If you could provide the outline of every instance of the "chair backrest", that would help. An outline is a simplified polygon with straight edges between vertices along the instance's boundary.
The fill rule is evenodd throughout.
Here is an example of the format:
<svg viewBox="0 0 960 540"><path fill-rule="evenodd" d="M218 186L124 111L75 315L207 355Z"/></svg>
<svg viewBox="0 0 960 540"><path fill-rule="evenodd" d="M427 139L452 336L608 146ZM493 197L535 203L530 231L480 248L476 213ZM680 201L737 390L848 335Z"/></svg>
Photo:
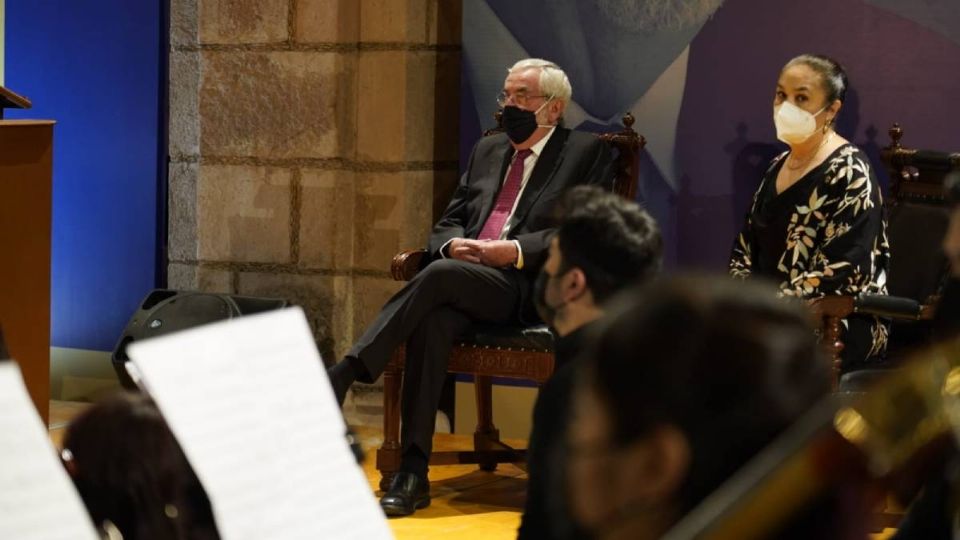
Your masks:
<svg viewBox="0 0 960 540"><path fill-rule="evenodd" d="M635 200L638 187L640 153L646 142L645 138L633 129L636 118L628 111L622 118L623 129L619 131L606 133L596 133L599 138L610 145L614 151L615 167L615 178L613 191L619 195L629 200ZM494 115L497 127L484 131L483 135L486 136L502 132L502 111L497 111Z"/></svg>
<svg viewBox="0 0 960 540"><path fill-rule="evenodd" d="M890 171L890 195L886 203L891 257L887 287L891 295L908 297L923 302L930 296L937 293L947 270L947 262L941 250L941 243L947 228L950 210L943 186L944 177L953 170L960 169L960 154L906 148L902 146L903 129L897 123L889 130L891 145L881 151L882 159Z"/></svg>

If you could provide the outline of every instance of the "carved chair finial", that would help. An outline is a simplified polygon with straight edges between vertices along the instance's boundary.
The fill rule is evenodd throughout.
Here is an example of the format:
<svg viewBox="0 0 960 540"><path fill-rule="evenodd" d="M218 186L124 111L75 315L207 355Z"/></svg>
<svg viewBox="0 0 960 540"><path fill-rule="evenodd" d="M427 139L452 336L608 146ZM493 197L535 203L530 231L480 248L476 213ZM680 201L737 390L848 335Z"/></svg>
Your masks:
<svg viewBox="0 0 960 540"><path fill-rule="evenodd" d="M903 134L903 130L899 123L895 122L888 132L892 140L891 147L895 149L901 148L901 141Z"/></svg>

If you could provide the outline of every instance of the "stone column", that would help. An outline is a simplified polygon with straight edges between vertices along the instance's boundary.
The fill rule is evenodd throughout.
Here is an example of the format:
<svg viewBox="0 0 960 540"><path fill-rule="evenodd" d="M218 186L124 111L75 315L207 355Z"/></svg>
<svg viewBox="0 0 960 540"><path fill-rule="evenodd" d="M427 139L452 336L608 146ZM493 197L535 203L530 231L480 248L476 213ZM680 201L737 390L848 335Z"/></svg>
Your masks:
<svg viewBox="0 0 960 540"><path fill-rule="evenodd" d="M398 285L389 278L389 261L398 250L423 246L438 207L442 206L456 184L461 10L461 0L172 0L170 70L169 287L287 298L305 307L326 363L336 362Z"/></svg>

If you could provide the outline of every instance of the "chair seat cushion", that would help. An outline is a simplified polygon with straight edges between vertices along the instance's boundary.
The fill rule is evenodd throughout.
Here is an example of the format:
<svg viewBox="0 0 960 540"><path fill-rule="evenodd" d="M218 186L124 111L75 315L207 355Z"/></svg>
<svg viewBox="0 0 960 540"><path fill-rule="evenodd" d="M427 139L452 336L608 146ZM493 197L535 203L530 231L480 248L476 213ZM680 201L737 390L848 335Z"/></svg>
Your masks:
<svg viewBox="0 0 960 540"><path fill-rule="evenodd" d="M460 339L460 344L464 346L479 346L492 348L532 350L550 352L554 349L554 336L546 325L526 326L528 327L487 324L474 324Z"/></svg>

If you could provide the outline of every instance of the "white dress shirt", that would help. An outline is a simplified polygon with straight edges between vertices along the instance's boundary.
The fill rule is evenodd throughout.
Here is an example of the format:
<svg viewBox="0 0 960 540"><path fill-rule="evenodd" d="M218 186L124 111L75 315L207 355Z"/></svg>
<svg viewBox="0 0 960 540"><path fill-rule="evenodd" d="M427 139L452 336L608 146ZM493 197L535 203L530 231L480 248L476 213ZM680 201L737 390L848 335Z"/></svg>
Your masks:
<svg viewBox="0 0 960 540"><path fill-rule="evenodd" d="M524 167L521 185L513 205L502 230L499 236L500 241L506 239L509 233L511 220L538 159L555 130L556 126L553 126L544 137L530 148L531 152L524 161ZM514 265L518 269L523 269L523 254L519 241L513 240L517 249L518 257ZM452 239L443 245L440 251L442 257L447 258L447 250ZM509 174L509 166L507 172L501 182L501 187ZM511 157L511 163L517 152L515 149Z"/></svg>

